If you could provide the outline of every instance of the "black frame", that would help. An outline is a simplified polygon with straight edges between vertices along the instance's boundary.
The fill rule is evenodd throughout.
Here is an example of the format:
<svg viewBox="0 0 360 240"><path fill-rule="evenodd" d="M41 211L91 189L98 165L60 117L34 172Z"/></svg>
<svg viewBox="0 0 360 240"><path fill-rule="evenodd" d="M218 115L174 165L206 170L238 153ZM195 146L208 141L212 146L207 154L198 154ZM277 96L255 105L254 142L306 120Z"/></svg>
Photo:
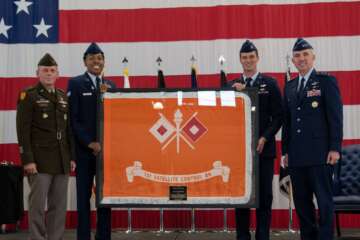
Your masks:
<svg viewBox="0 0 360 240"><path fill-rule="evenodd" d="M251 145L253 156L253 169L252 180L254 183L254 189L251 193L250 198L247 204L110 204L100 203L103 198L102 192L103 184L103 156L102 152L97 156L96 163L96 207L105 207L132 208L136 207L141 208L257 208L259 204L259 198L257 197L259 194L259 165L258 154L256 150L258 140L259 122L258 93L257 88L245 88L241 93L248 95L251 100L251 108L255 107L255 111L251 110L252 122L252 141ZM229 87L217 88L185 89L181 88L167 89L137 88L129 89L108 89L108 92L114 92L112 93L121 92L141 93L152 92L176 92L180 91L185 92L212 91L216 91L216 92L228 90L234 91L234 89ZM103 148L103 136L104 116L102 96L98 101L97 128L97 139Z"/></svg>

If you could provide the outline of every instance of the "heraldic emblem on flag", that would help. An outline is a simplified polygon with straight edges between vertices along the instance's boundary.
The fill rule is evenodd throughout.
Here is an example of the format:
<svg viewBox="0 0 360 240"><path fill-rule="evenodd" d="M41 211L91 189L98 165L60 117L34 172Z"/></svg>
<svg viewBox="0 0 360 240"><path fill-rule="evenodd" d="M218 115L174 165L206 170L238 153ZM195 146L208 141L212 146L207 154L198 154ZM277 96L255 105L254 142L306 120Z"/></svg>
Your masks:
<svg viewBox="0 0 360 240"><path fill-rule="evenodd" d="M160 117L158 121L149 129L150 133L162 144L162 150L166 149L172 142L176 140L177 150L177 154L181 153L180 152L180 146L181 138L191 149L195 149L194 144L196 142L208 131L206 127L200 121L196 116L198 112L196 112L184 123L183 115L181 111L177 109L174 114L174 120L175 126L161 113L159 113Z"/></svg>
<svg viewBox="0 0 360 240"><path fill-rule="evenodd" d="M253 126L250 97L242 93L236 93L235 106L227 107L220 104L213 106L199 105L199 92L191 91L183 92L181 104L179 104L179 92L165 92L152 91L136 92L119 91L104 93L102 134L103 144L103 159L100 163L103 167L103 177L98 184L102 187L102 195L99 194L101 204L109 204L122 206L122 204L163 204L171 206L179 204L252 204L255 194L255 181L252 154L250 147L252 142L252 132L249 128ZM173 186L186 187L187 195L187 200L170 200L169 189ZM221 92L216 92L217 102L221 102ZM236 143L235 149L229 142Z"/></svg>

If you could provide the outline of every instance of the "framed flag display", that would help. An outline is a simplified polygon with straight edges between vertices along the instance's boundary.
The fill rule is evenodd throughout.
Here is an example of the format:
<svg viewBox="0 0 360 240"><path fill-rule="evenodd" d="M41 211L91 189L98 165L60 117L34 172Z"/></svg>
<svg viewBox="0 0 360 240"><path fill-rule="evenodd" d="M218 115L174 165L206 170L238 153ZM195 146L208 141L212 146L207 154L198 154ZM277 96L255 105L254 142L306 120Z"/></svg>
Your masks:
<svg viewBox="0 0 360 240"><path fill-rule="evenodd" d="M96 187L97 191L97 205L119 207L131 206L148 207L184 207L188 206L197 207L255 207L257 203L257 155L255 149L257 138L257 98L256 91L235 92L231 90L207 91L134 91L122 91L108 92L103 95L99 125L99 134L103 149L102 154L98 158Z"/></svg>

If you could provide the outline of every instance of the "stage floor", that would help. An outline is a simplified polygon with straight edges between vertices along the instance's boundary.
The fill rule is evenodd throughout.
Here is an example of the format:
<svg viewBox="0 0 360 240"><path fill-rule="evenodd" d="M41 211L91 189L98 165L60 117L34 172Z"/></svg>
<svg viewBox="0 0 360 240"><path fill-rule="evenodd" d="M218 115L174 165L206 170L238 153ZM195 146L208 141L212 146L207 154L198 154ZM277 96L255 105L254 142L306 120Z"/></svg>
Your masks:
<svg viewBox="0 0 360 240"><path fill-rule="evenodd" d="M128 233L121 231L113 231L112 236L112 240L174 240L235 240L235 233L233 232L226 233L220 232L198 232L194 233L182 232L170 232L166 233L146 232L136 232ZM272 240L299 240L299 233L289 233L285 231L273 231L271 237ZM23 231L18 233L14 233L0 234L0 240L22 240L27 239L27 232ZM360 239L360 229L353 230L343 230L342 232L343 236L340 240L351 240ZM65 236L64 240L76 240L76 230L67 230Z"/></svg>

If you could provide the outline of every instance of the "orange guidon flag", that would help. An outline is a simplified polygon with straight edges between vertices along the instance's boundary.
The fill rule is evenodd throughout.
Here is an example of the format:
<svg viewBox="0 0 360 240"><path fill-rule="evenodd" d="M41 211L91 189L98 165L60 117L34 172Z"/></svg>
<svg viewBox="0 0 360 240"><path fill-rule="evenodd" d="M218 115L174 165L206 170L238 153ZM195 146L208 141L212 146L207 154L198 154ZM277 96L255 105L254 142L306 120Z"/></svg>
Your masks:
<svg viewBox="0 0 360 240"><path fill-rule="evenodd" d="M181 203L203 204L230 203L238 204L247 203L251 192L251 178L252 164L251 155L250 106L248 97L243 94L235 99L236 107L221 106L220 99L216 99L216 106L199 106L196 93L190 92L183 92L179 102L179 94L175 92L169 93L152 93L106 93L104 99L104 127L103 132L104 156L103 203L109 203L172 204L177 202L169 200L169 186L187 186L187 200Z"/></svg>

